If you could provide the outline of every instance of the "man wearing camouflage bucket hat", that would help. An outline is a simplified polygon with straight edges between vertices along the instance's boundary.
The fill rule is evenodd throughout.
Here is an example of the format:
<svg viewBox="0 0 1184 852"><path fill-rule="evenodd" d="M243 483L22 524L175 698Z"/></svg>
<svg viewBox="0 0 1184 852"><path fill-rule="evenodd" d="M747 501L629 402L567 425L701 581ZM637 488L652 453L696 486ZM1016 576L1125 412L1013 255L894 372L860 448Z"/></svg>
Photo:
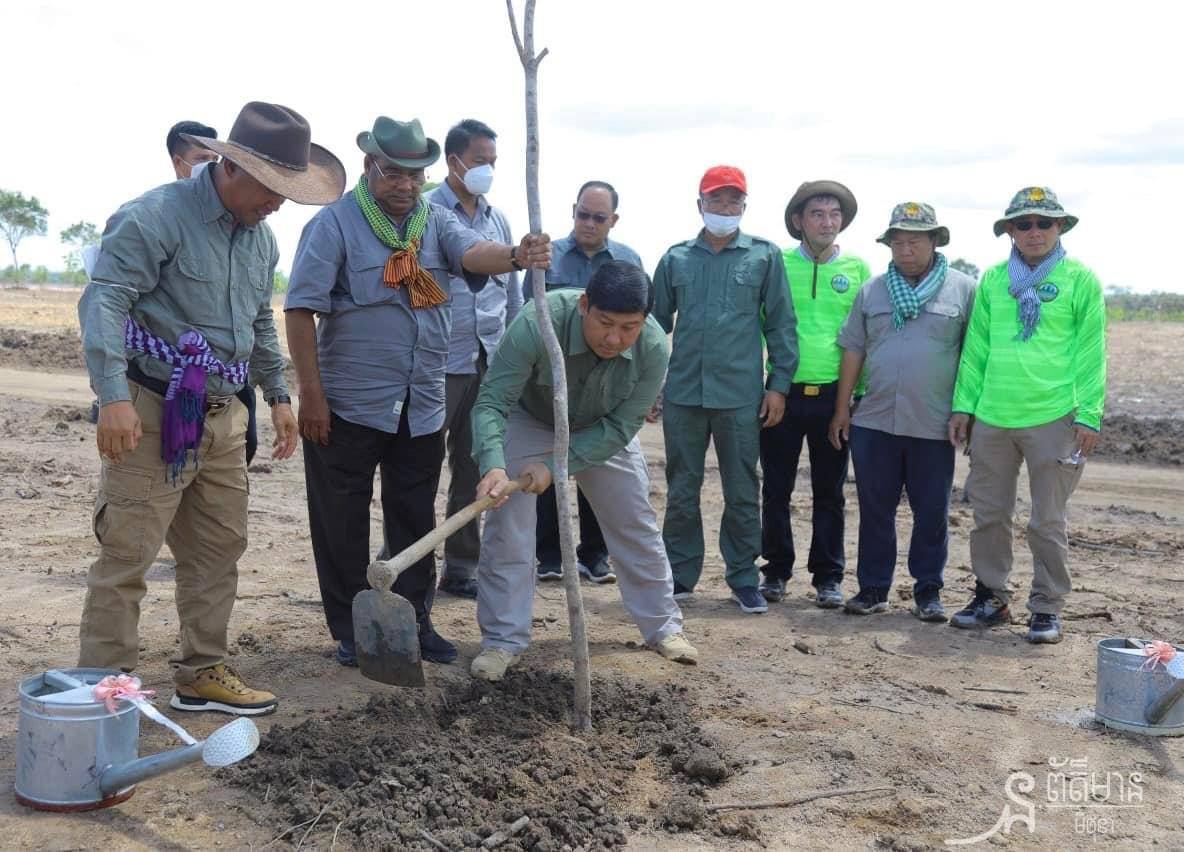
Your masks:
<svg viewBox="0 0 1184 852"><path fill-rule="evenodd" d="M1027 637L1030 642L1053 643L1061 641L1061 611L1072 584L1068 568L1066 507L1099 436L1105 390L1105 312L1101 286L1095 274L1078 260L1067 257L1060 238L1077 224L1048 187L1029 187L1019 191L993 229L997 236L1007 233L1012 239L1011 258L984 273L965 340L948 431L951 443L969 443L971 469L966 486L976 518L969 545L977 589L970 603L950 619L954 627L987 627L1010 622L1012 528L1020 463L1027 464L1031 495L1031 515L1027 530L1034 574L1027 607L1032 614Z"/></svg>
<svg viewBox="0 0 1184 852"><path fill-rule="evenodd" d="M894 207L888 229L877 239L893 252L887 271L868 282L859 293L837 340L843 351L838 393L829 438L836 449L849 440L855 467L860 514L857 577L860 589L844 606L848 612L865 615L887 611L897 552L895 521L902 490L907 492L914 519L907 564L914 581L912 613L924 621L945 622L945 612L939 596L948 552L948 512L955 465L954 447L948 441L947 431L960 352L974 299L974 279L950 267L938 248L949 243L949 233L928 203L906 202ZM868 389L852 416L850 402L857 380L866 366Z"/></svg>
<svg viewBox="0 0 1184 852"><path fill-rule="evenodd" d="M800 360L787 397L785 417L780 423L760 432L760 455L762 471L762 556L766 559L760 591L772 603L783 599L796 557L790 518L790 505L803 443L808 447L812 496L812 531L807 563L819 608L836 608L842 605L841 584L845 568L844 539L844 487L848 465L848 447L833 448L827 438L827 430L834 411L841 354L835 339L863 283L871 276L867 263L849 252L841 251L835 240L852 222L857 212L856 198L847 187L837 181L821 180L802 183L787 204L784 217L787 230L800 244L781 253L798 322L796 334Z"/></svg>

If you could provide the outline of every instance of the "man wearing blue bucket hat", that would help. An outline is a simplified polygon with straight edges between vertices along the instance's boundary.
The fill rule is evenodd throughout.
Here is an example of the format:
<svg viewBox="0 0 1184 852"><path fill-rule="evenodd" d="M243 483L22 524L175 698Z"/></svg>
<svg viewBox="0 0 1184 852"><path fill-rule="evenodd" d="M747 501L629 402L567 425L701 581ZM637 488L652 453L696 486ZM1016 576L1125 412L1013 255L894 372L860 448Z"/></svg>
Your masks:
<svg viewBox="0 0 1184 852"><path fill-rule="evenodd" d="M1067 256L1060 237L1078 224L1048 187L1029 187L1019 191L993 229L997 237L1006 232L1013 242L1010 259L986 271L980 284L962 352L949 427L950 442L969 445L971 469L966 486L976 519L970 538L971 562L977 581L973 600L950 619L953 626L967 628L1004 624L1010 620L1013 521L1020 464L1026 463L1030 480L1031 510L1027 533L1034 573L1028 604L1031 614L1028 641L1051 644L1061 640L1061 611L1070 589L1066 508L1100 432L1105 391L1105 312L1100 281L1083 263Z"/></svg>

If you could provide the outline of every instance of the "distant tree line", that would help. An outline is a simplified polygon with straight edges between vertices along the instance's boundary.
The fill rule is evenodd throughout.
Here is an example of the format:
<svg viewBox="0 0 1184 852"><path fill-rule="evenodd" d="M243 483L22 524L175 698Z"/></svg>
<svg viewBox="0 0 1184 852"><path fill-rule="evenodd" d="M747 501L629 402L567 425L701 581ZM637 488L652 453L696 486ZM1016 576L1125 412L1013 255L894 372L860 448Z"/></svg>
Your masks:
<svg viewBox="0 0 1184 852"><path fill-rule="evenodd" d="M1184 322L1184 294L1159 292L1145 293L1133 293L1125 288L1114 287L1106 289L1105 300L1108 319L1112 321L1129 321L1134 320Z"/></svg>

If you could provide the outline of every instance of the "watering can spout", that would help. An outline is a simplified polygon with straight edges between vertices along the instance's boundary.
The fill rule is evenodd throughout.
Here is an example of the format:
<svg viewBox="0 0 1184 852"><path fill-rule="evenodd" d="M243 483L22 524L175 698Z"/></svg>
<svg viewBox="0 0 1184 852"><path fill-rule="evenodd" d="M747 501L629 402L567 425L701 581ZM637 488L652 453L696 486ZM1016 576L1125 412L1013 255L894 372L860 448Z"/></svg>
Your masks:
<svg viewBox="0 0 1184 852"><path fill-rule="evenodd" d="M100 780L100 789L105 796L113 795L129 788L140 782L175 770L188 764L201 760L204 744L200 742L185 747L144 757L127 763L109 766L102 773Z"/></svg>
<svg viewBox="0 0 1184 852"><path fill-rule="evenodd" d="M104 795L113 795L147 779L161 775L200 760L213 767L223 767L237 762L254 752L260 741L259 731L250 719L240 717L216 730L208 739L172 751L159 753L122 764L108 766L100 777L100 789Z"/></svg>

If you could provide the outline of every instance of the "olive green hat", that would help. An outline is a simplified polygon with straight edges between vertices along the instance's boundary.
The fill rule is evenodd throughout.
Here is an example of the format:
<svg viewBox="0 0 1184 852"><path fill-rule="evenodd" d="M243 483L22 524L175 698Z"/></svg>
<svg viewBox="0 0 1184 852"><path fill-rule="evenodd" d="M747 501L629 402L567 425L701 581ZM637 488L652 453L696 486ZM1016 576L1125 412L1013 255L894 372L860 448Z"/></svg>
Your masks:
<svg viewBox="0 0 1184 852"><path fill-rule="evenodd" d="M1063 220L1061 234L1066 233L1078 223L1078 218L1067 213L1052 190L1047 187L1026 187L1015 194L1003 217L994 223L994 233L997 237L1003 234L1007 222L1023 216L1034 215Z"/></svg>
<svg viewBox="0 0 1184 852"><path fill-rule="evenodd" d="M408 169L427 168L439 158L441 149L436 141L426 137L419 119L413 119L409 122L400 122L385 116L379 116L375 121L372 130L359 133L357 137L357 145L363 152Z"/></svg>
<svg viewBox="0 0 1184 852"><path fill-rule="evenodd" d="M890 245L890 236L893 230L915 232L936 233L936 245L940 247L949 244L949 229L938 224L934 208L929 204L917 202L905 202L895 206L892 212L889 227L876 241L886 245Z"/></svg>

